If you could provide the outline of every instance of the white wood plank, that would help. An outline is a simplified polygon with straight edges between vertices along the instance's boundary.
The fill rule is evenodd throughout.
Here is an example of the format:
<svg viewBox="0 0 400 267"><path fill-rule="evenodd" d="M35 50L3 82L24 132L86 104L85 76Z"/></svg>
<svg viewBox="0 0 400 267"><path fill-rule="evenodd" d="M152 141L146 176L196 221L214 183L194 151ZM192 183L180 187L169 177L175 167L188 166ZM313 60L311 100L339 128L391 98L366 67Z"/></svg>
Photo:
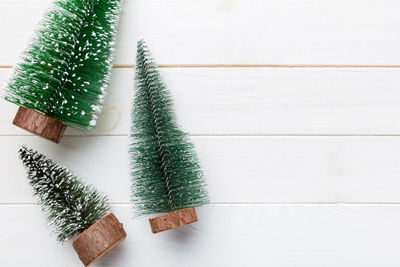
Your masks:
<svg viewBox="0 0 400 267"><path fill-rule="evenodd" d="M310 267L308 266L345 267L356 267L396 266L400 265L398 254L398 241L400 237L400 205L229 205L225 206L213 206L197 208L200 222L174 230L154 235L150 231L147 219L132 221L129 206L113 206L114 212L124 225L128 238L116 249L93 266L143 267L168 266L184 267L189 266L255 266L288 266ZM0 240L0 260L3 266L58 267L81 266L70 243L58 247L46 228L44 219L38 206L0 206L2 216L1 225L3 231Z"/></svg>
<svg viewBox="0 0 400 267"><path fill-rule="evenodd" d="M159 63L171 65L179 64L190 65L203 64L327 64L350 65L398 65L400 61L398 26L400 22L398 14L400 3L394 0L382 1L377 0L365 1L359 0L319 1L299 0L295 1L285 0L199 0L193 1L179 0L126 0L122 17L115 64L133 64L137 37L143 37L148 40ZM0 65L14 65L51 0L1 0L0 5L0 33L2 37L0 44Z"/></svg>
<svg viewBox="0 0 400 267"><path fill-rule="evenodd" d="M399 189L400 183L400 137L193 137L208 184L212 203L232 203L286 202L294 203L327 202L400 203ZM0 157L0 175L2 182L0 189L0 203L30 203L34 202L24 169L17 155L18 145L25 144L36 149L63 165L71 169L83 179L108 194L112 203L129 203L130 189L130 181L127 148L129 142L127 137L66 137L59 146L37 137L0 137L1 150Z"/></svg>
<svg viewBox="0 0 400 267"><path fill-rule="evenodd" d="M302 69L268 68L201 68L187 69L160 69L170 89L174 99L179 122L187 132L192 134L223 135L230 134L275 135L400 135L400 89L400 69L324 69L306 68ZM90 133L97 135L126 135L129 131L130 110L133 93L133 69L114 69L108 98L98 128ZM0 135L25 135L30 134L10 124L18 107L1 100L0 107ZM7 80L11 72L10 70L0 70L0 81ZM76 135L81 133L74 131L67 131L66 135Z"/></svg>

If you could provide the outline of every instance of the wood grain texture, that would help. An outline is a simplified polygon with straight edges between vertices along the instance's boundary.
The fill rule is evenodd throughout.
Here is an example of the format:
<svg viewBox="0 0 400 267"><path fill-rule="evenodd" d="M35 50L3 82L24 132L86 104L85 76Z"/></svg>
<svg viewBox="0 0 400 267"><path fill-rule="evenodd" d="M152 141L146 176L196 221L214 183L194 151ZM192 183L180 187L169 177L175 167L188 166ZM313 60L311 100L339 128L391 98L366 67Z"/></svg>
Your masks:
<svg viewBox="0 0 400 267"><path fill-rule="evenodd" d="M320 1L298 0L212 0L196 0L192 1L180 0L163 1L157 0L127 0L124 5L116 50L116 65L132 65L135 53L135 43L139 37L145 37L158 62L165 65L203 65L238 64L297 65L301 64L324 65L399 65L400 60L398 27L400 20L398 13L400 6L399 1L391 0L384 1L374 0L367 1L359 0ZM0 32L3 36L0 45L0 51L8 51L1 54L0 64L13 65L26 45L43 13L48 7L51 0L2 0L0 4Z"/></svg>
<svg viewBox="0 0 400 267"><path fill-rule="evenodd" d="M84 265L88 266L107 254L111 251L120 243L126 238L126 233L123 227L122 223L120 223L113 213L110 213L95 223L73 240L72 245Z"/></svg>
<svg viewBox="0 0 400 267"><path fill-rule="evenodd" d="M249 136L231 137L192 137L203 169L212 203L349 203L359 202L366 203L400 203L400 196L398 188L400 169L400 137L253 137ZM70 169L85 181L109 195L111 203L130 203L130 181L128 155L129 138L125 136L113 137L64 137L63 142L57 145L37 137L19 137L0 137L3 153L0 153L0 175L2 182L0 189L0 203L30 203L34 202L24 169L17 155L19 145L24 144L43 153Z"/></svg>
<svg viewBox="0 0 400 267"><path fill-rule="evenodd" d="M150 226L153 233L157 233L176 228L199 221L196 213L195 208L186 208L179 210L175 211L149 219Z"/></svg>
<svg viewBox="0 0 400 267"><path fill-rule="evenodd" d="M296 69L254 68L216 69L209 68L191 69L178 69L161 69L173 97L179 124L188 132L195 135L396 135L400 134L400 104L400 93L398 89L400 82L400 69L320 69L308 68ZM114 69L106 101L96 129L90 132L91 135L127 135L129 131L130 111L133 94L133 69ZM28 133L15 127L9 123L15 114L17 107L4 101L0 106L0 135L25 135ZM0 81L5 80L11 75L11 70L0 70ZM68 128L65 135L82 135L82 133Z"/></svg>
<svg viewBox="0 0 400 267"><path fill-rule="evenodd" d="M16 116L14 117L13 124L34 134L49 140L56 143L60 142L63 136L66 129L66 125L59 121L48 116L31 109L20 106L18 109Z"/></svg>
<svg viewBox="0 0 400 267"><path fill-rule="evenodd" d="M114 250L92 266L95 267L127 267L138 266L148 267L171 266L211 267L224 266L241 267L245 266L260 267L292 266L306 267L315 266L338 267L357 267L396 266L400 265L398 250L400 211L400 205L348 205L344 204L328 205L285 205L279 204L257 205L233 205L227 204L197 208L199 222L156 235L150 233L147 219L132 220L131 207L122 205L113 206L113 211L122 222L127 233L127 239ZM55 238L49 235L40 207L20 205L16 206L1 205L0 210L2 217L2 226L9 230L2 233L0 237L0 260L3 266L56 267L75 267L81 264L74 250L68 243L63 246L57 246Z"/></svg>

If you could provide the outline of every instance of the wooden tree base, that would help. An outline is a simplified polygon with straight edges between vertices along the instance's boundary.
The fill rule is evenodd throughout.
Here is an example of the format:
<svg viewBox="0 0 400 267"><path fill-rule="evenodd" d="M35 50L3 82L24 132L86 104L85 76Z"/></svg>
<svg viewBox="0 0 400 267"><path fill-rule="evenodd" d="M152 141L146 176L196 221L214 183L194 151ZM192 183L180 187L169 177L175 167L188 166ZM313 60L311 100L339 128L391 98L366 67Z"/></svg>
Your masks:
<svg viewBox="0 0 400 267"><path fill-rule="evenodd" d="M66 129L66 125L59 121L55 119L34 110L26 108L21 106L18 111L13 121L13 124L37 135L52 141L56 143L59 143Z"/></svg>
<svg viewBox="0 0 400 267"><path fill-rule="evenodd" d="M88 266L112 250L120 243L124 240L126 236L126 232L124 231L123 226L114 215L113 213L110 213L94 224L82 233L74 240L72 244L80 259L86 267Z"/></svg>
<svg viewBox="0 0 400 267"><path fill-rule="evenodd" d="M164 215L149 219L151 229L153 233L157 233L175 228L188 224L198 221L197 215L195 209L193 208L186 208L180 210L174 211Z"/></svg>

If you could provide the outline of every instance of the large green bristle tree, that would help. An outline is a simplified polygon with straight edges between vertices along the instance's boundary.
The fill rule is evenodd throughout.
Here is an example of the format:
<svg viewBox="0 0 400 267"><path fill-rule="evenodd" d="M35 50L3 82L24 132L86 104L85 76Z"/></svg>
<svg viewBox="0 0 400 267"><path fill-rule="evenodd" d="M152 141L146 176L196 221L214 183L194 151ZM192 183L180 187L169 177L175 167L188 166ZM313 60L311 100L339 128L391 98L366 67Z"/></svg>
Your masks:
<svg viewBox="0 0 400 267"><path fill-rule="evenodd" d="M132 113L132 125L130 153L132 161L132 198L136 216L165 212L169 212L185 208L198 206L208 203L208 196L203 177L193 145L188 139L188 135L178 128L172 106L172 99L155 65L152 60L146 44L141 39L137 46L135 85L136 90Z"/></svg>
<svg viewBox="0 0 400 267"><path fill-rule="evenodd" d="M20 158L27 170L27 175L36 197L43 210L47 215L50 224L57 235L57 239L61 242L65 242L88 228L103 217L110 211L110 207L107 201L107 198L93 188L84 184L74 175L67 169L55 163L41 154L31 149L23 147L19 151Z"/></svg>
<svg viewBox="0 0 400 267"><path fill-rule="evenodd" d="M88 130L96 125L97 117L101 109L112 66L113 50L121 4L121 0L56 0L45 16L30 46L23 56L21 63L17 65L8 85L8 89L5 94L5 99L18 105L37 111L62 122L67 125L83 131Z"/></svg>

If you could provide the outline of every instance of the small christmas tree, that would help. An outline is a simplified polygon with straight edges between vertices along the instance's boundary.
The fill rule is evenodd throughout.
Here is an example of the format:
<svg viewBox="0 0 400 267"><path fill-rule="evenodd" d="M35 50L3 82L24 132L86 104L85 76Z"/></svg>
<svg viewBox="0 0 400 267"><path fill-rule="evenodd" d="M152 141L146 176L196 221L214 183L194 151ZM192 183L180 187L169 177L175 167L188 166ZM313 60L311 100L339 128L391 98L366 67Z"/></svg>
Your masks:
<svg viewBox="0 0 400 267"><path fill-rule="evenodd" d="M19 151L20 157L27 170L28 178L34 193L47 216L50 224L57 235L57 239L62 243L70 239L79 234L73 242L73 246L83 263L87 266L108 252L125 239L126 234L122 226L110 210L107 198L88 185L84 185L79 179L68 170L42 155L23 146Z"/></svg>
<svg viewBox="0 0 400 267"><path fill-rule="evenodd" d="M23 56L22 61L15 69L14 73L9 82L8 89L5 94L5 99L20 106L13 123L18 126L55 142L59 142L67 125L85 132L95 126L98 115L101 109L109 79L112 63L113 49L121 3L121 0L56 0L42 22L29 48Z"/></svg>
<svg viewBox="0 0 400 267"><path fill-rule="evenodd" d="M178 128L172 107L172 100L162 80L158 71L151 58L147 47L144 41L139 41L137 46L136 69L136 92L132 114L132 127L130 152L132 159L132 200L134 204L135 214L139 216L157 213L170 213L149 220L153 232L155 233L181 226L185 224L197 221L197 216L193 207L208 203L208 197L198 160L193 145L189 142L187 134L183 132Z"/></svg>

